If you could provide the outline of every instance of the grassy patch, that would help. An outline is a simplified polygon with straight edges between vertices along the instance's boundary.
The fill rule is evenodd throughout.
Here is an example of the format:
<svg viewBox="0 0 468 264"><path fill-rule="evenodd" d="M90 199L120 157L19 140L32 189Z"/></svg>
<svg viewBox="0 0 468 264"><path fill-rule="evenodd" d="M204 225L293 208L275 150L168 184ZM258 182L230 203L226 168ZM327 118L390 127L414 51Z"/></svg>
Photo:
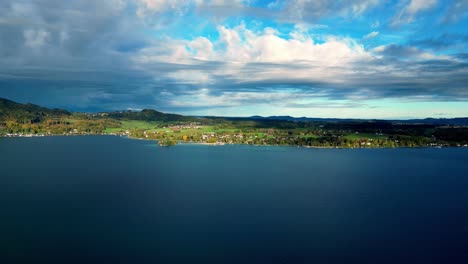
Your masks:
<svg viewBox="0 0 468 264"><path fill-rule="evenodd" d="M123 129L121 128L106 128L104 131L104 133L115 133L123 131Z"/></svg>
<svg viewBox="0 0 468 264"><path fill-rule="evenodd" d="M299 138L318 138L321 137L313 134L307 134L305 135L298 135Z"/></svg>
<svg viewBox="0 0 468 264"><path fill-rule="evenodd" d="M155 130L158 126L161 123L157 122L153 122L134 120L123 120L125 121L121 121L121 126L119 127L113 127L107 128L103 131L106 133L115 133L124 131L129 130L139 129L148 130ZM165 129L160 129L163 130L167 130Z"/></svg>
<svg viewBox="0 0 468 264"><path fill-rule="evenodd" d="M226 128L220 129L215 129L217 128L213 129L213 132L216 132L217 134L226 133L234 133L239 131L239 129L233 129L235 128L231 129Z"/></svg>
<svg viewBox="0 0 468 264"><path fill-rule="evenodd" d="M387 139L387 136L385 135L381 135L369 133L357 133L359 134L352 133L354 134L349 134L345 136L344 137L344 138L352 140L367 139Z"/></svg>
<svg viewBox="0 0 468 264"><path fill-rule="evenodd" d="M129 121L121 121L122 125L122 128L127 129L154 129L161 123L157 122L152 122L144 121L133 120Z"/></svg>

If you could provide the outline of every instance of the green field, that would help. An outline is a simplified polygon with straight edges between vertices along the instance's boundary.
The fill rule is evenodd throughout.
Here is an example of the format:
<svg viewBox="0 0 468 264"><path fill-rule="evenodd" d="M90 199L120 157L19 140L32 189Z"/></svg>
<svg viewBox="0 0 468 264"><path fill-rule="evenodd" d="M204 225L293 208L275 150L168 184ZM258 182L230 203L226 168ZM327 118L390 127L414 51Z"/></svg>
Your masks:
<svg viewBox="0 0 468 264"><path fill-rule="evenodd" d="M104 132L107 133L113 133L136 129L150 130L154 130L162 123L158 122L141 121L137 120L124 120L122 121L121 122L121 127L110 128L106 128Z"/></svg>
<svg viewBox="0 0 468 264"><path fill-rule="evenodd" d="M370 139L387 139L387 137L386 135L382 135L370 133L352 133L354 134L349 134L343 137L350 140Z"/></svg>

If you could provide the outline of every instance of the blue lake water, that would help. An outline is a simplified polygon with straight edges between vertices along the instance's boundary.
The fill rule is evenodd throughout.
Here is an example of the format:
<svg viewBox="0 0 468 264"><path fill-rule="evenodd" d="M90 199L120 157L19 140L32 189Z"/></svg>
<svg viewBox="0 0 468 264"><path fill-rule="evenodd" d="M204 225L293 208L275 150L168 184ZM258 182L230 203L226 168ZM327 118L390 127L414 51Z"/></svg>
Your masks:
<svg viewBox="0 0 468 264"><path fill-rule="evenodd" d="M290 147L218 146L186 145L166 148L157 146L153 142L106 136L77 137L0 138L0 263L38 262L85 263L390 263L468 263L468 149L458 148L436 149L309 149Z"/></svg>

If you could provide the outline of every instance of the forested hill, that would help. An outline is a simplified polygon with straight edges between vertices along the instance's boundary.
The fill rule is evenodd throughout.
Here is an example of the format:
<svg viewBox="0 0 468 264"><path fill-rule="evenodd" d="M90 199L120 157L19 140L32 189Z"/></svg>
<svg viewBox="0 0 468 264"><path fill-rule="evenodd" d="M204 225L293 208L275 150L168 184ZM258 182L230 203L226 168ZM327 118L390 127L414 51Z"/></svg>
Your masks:
<svg viewBox="0 0 468 264"><path fill-rule="evenodd" d="M111 112L107 113L109 117L116 119L134 120L149 121L194 121L199 120L196 118L185 116L174 114L169 114L150 109L144 109L139 112L132 111L116 112Z"/></svg>
<svg viewBox="0 0 468 264"><path fill-rule="evenodd" d="M71 115L69 111L61 109L51 109L28 103L24 104L18 103L4 98L0 98L0 120L6 120L11 119L17 122L22 123L35 123L40 122L47 118L56 118L63 117Z"/></svg>
<svg viewBox="0 0 468 264"><path fill-rule="evenodd" d="M29 104L22 104L4 98L0 98L0 121L13 120L19 123L36 123L52 118L60 118L70 116L73 114L67 110L59 109L51 109L28 103ZM165 121L169 122L176 121L195 121L200 119L197 118L173 114L169 114L150 109L145 109L141 111L121 111L104 113L110 118L121 120L129 120L152 121Z"/></svg>

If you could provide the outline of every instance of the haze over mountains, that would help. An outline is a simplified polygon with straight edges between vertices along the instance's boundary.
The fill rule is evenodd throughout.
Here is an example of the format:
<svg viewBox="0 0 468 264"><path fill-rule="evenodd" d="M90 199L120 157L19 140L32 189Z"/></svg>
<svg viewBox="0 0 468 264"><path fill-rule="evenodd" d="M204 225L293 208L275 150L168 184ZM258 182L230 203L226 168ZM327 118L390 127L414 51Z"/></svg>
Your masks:
<svg viewBox="0 0 468 264"><path fill-rule="evenodd" d="M450 118L436 118L414 119L391 120L387 119L384 120L380 119L363 119L325 118L300 117L282 116L271 116L267 117L257 116L252 116L251 119L255 119L259 120L264 119L274 120L297 121L304 121L302 122L315 121L345 122L373 120L386 121L398 123L416 123L420 124L443 125L464 125L462 126L468 125L468 117Z"/></svg>
<svg viewBox="0 0 468 264"><path fill-rule="evenodd" d="M351 122L374 121L379 121L410 124L413 123L418 124L441 125L468 126L468 117L452 118L432 118L418 119L398 120L364 119L319 118L309 117L274 116L270 116L266 117L255 115L256 116L244 117L210 116L204 116L204 118L221 118L235 120L274 120L300 122ZM4 120L10 118L29 120L32 122L41 120L47 117L60 117L72 115L70 111L62 109L51 109L30 103L22 104L4 98L0 98L0 120ZM147 121L194 121L198 117L166 113L151 109L144 109L140 111L132 111L128 110L120 111L104 112L110 117L118 119L140 120Z"/></svg>

